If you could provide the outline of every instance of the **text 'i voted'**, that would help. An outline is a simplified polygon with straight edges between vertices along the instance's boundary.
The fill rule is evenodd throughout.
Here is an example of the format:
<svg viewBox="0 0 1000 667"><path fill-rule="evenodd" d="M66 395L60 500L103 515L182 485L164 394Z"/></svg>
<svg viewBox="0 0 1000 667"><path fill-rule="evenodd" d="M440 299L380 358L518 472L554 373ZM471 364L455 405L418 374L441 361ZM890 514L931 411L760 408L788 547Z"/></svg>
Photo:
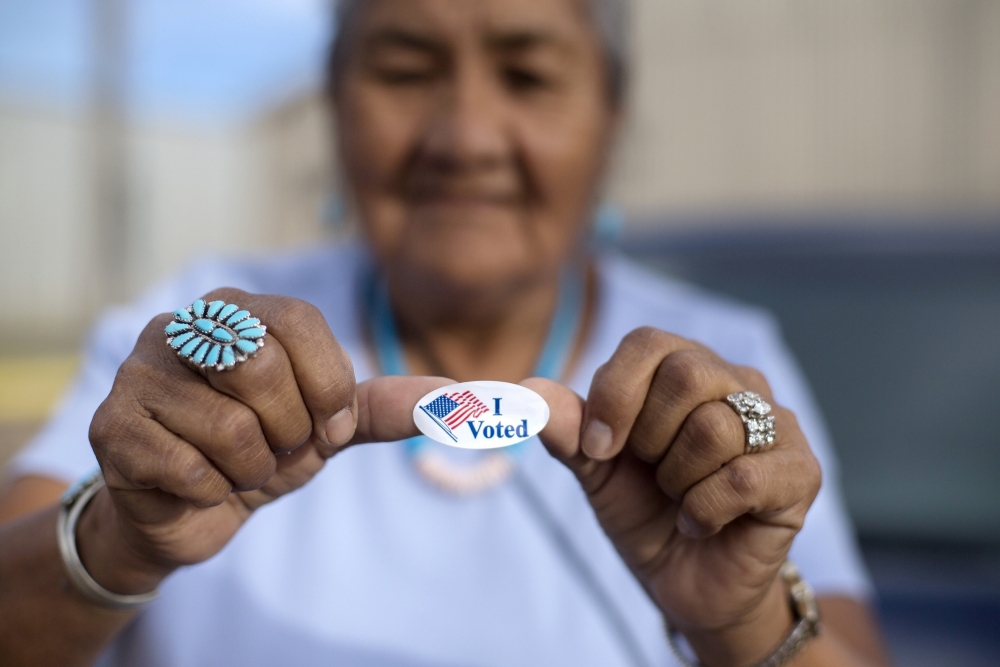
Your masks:
<svg viewBox="0 0 1000 667"><path fill-rule="evenodd" d="M548 422L550 413L548 405L540 395L520 385L494 381L476 381L450 385L431 392L419 400L413 412L414 422L422 433L440 443L465 449L490 449L514 445L538 434Z"/></svg>

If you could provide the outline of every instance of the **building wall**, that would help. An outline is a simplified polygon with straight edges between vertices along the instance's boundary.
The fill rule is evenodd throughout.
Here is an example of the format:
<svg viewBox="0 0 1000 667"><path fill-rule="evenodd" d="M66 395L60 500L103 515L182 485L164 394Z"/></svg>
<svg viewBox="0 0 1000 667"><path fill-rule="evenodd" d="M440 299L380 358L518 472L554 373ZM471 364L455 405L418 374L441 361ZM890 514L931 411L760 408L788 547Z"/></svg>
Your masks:
<svg viewBox="0 0 1000 667"><path fill-rule="evenodd" d="M12 339L40 339L46 342L62 338L67 327L73 330L85 316L90 297L84 277L93 271L88 192L82 180L86 149L79 125L63 117L0 108L0 311L5 314L0 320L0 345L9 344Z"/></svg>
<svg viewBox="0 0 1000 667"><path fill-rule="evenodd" d="M636 56L629 123L612 189L613 196L640 218L655 213L713 212L805 208L922 210L926 208L1000 210L1000 4L992 0L841 0L837 2L766 0L750 3L739 0L640 0L635 6L634 27Z"/></svg>
<svg viewBox="0 0 1000 667"><path fill-rule="evenodd" d="M76 347L83 330L92 322L94 310L101 307L99 253L93 190L93 135L86 119L79 116L0 107L0 309L9 315L0 319L0 354ZM272 190L262 185L271 163L263 139L250 127L214 129L142 123L128 129L126 143L128 237L124 296L133 296L146 286L197 257L232 254L270 247L288 239L268 198Z"/></svg>
<svg viewBox="0 0 1000 667"><path fill-rule="evenodd" d="M265 115L255 124L251 132L262 161L261 196L262 213L268 229L268 237L273 244L288 245L308 243L321 236L337 232L336 207L342 204L338 194L338 170L332 156L335 152L332 118L320 93L313 93L294 99Z"/></svg>

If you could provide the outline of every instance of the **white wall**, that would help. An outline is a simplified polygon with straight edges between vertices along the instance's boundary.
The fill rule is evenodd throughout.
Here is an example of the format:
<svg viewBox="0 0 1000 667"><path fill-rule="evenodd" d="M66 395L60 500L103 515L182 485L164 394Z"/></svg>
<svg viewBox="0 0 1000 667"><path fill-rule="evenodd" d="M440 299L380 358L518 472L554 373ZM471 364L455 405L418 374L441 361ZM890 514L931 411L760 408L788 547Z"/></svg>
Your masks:
<svg viewBox="0 0 1000 667"><path fill-rule="evenodd" d="M72 345L92 319L93 309L100 306L92 184L91 135L83 117L0 107L0 313L0 351ZM130 129L127 143L129 200L127 207L130 230L126 294L131 295L196 256L234 253L267 247L276 239L266 220L260 143L247 128L211 129L142 125Z"/></svg>
<svg viewBox="0 0 1000 667"><path fill-rule="evenodd" d="M0 313L0 344L14 338L64 338L63 327L72 328L85 317L90 301L86 276L91 274L93 250L91 243L88 191L82 177L86 154L85 137L79 125L64 117L0 108Z"/></svg>
<svg viewBox="0 0 1000 667"><path fill-rule="evenodd" d="M631 116L611 193L631 212L652 220L651 214L796 209L964 209L1000 211L1000 3L995 0L755 0L637 0L634 21L636 64L631 95Z"/></svg>
<svg viewBox="0 0 1000 667"><path fill-rule="evenodd" d="M259 179L262 164L255 145L241 128L223 132L201 132L176 128L145 128L134 133L131 139L132 184L131 221L137 236L132 241L130 272L139 284L160 277L192 258L201 255L225 255L263 247L268 239L269 230L260 216Z"/></svg>

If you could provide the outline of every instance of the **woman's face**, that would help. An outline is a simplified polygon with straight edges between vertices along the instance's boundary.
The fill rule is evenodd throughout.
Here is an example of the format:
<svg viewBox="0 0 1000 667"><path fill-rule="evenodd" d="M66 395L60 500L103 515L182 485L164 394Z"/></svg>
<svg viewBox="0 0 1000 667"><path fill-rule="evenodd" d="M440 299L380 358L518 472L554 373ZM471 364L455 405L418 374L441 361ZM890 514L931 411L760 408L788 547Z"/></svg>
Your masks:
<svg viewBox="0 0 1000 667"><path fill-rule="evenodd" d="M455 291L512 287L550 277L573 246L589 213L615 123L615 111L609 100L603 52L582 0L367 0L344 37L347 41L335 94L342 161L367 236L378 258L397 278Z"/></svg>

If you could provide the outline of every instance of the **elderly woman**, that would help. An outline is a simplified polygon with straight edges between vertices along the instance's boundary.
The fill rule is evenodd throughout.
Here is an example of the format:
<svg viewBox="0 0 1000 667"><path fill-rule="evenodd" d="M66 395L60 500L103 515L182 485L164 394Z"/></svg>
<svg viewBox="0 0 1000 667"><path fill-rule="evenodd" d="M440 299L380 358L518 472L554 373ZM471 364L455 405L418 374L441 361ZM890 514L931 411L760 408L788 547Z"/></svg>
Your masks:
<svg viewBox="0 0 1000 667"><path fill-rule="evenodd" d="M624 68L621 1L611 0L358 0L342 4L329 88L339 121L341 159L366 243L245 262L200 263L129 308L112 312L96 327L81 375L53 421L11 465L12 481L0 508L0 656L4 665L679 665L885 665L867 601L870 592L837 491L832 460L817 411L771 320L758 312L640 271L619 258L588 252L589 222L620 116ZM553 415L539 438L517 448L463 456L418 436L411 414L421 396L450 382L486 379L524 383L546 399ZM169 313L198 299L193 312L219 317L223 302L245 308L242 329L268 327L257 356L237 364L232 352L165 345ZM774 424L755 432L744 425L748 407L764 412L773 403ZM103 472L59 504L59 494L98 465ZM802 578L816 586L821 627L813 599ZM790 551L802 574L785 565Z"/></svg>

